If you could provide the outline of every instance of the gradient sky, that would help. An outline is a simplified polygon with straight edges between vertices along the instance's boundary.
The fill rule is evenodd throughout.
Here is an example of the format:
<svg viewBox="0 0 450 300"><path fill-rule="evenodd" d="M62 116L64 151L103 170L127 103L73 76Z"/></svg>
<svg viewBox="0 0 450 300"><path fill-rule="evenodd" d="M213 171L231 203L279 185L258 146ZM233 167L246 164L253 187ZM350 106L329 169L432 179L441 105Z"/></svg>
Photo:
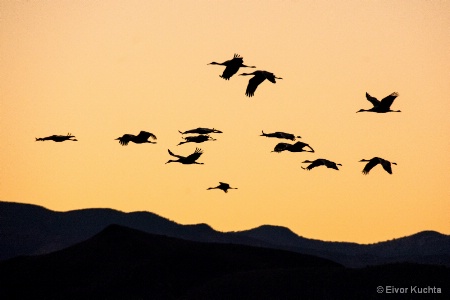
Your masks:
<svg viewBox="0 0 450 300"><path fill-rule="evenodd" d="M371 243L429 230L450 234L450 31L450 1L440 1L273 1L7 1L0 1L0 134L2 142L0 161L0 200L36 204L58 211L103 207L127 211L150 211L182 224L205 223L220 231L244 230L264 224L285 226L305 237L326 240ZM229 82L220 78L224 67L206 64L231 59L234 53L242 54L245 63L285 78L274 84L263 82L252 98L245 97L245 90L249 77L233 76ZM315 149L316 153L271 153L275 144L283 140L260 137L261 129L266 132L283 131L294 133ZM401 94L390 108L403 112L383 114L354 112L372 106L365 98L366 91L380 99L395 91ZM213 127L224 132L214 135L217 141L176 146L182 140L179 132L198 127ZM141 130L150 131L158 137L157 144L120 146L114 139L125 133L137 133ZM396 162L391 176L378 166L365 177L361 172L364 166L359 160L375 156ZM192 153L197 145L204 150L199 165L164 164L170 158L167 149L184 156ZM319 167L308 172L300 168L304 159L327 158L343 165L339 171ZM77 136L78 142L35 142L35 137L69 133ZM226 194L219 190L206 190L221 180L239 188ZM253 70L241 69L238 74Z"/></svg>

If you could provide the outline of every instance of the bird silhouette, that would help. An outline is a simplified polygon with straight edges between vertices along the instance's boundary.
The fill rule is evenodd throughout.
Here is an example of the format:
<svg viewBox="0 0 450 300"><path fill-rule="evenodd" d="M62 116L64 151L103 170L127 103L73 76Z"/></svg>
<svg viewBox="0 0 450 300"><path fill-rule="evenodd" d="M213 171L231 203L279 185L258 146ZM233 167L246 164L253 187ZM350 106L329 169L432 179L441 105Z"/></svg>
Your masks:
<svg viewBox="0 0 450 300"><path fill-rule="evenodd" d="M197 143L201 143L210 140L214 141L217 140L208 135L196 135L198 136L194 136L182 137L186 140L181 142L177 145L180 145L191 142Z"/></svg>
<svg viewBox="0 0 450 300"><path fill-rule="evenodd" d="M313 161L307 160L303 161L303 163L310 163L310 165L305 168L303 166L302 168L309 171L310 170L316 167L323 165L327 167L327 168L331 168L337 170L339 170L337 166L342 166L341 164L337 164L334 162L326 159L322 159L320 158Z"/></svg>
<svg viewBox="0 0 450 300"><path fill-rule="evenodd" d="M307 144L302 142L296 142L295 144L283 143L279 143L277 144L272 152L280 152L284 151L295 152L314 152L314 149ZM309 150L305 150L302 148L307 147L311 149Z"/></svg>
<svg viewBox="0 0 450 300"><path fill-rule="evenodd" d="M251 75L255 76L251 78L248 83L246 91L246 96L250 97L254 96L254 94L258 86L266 79L273 83L276 83L276 79L284 79L280 77L276 77L273 73L266 71L262 70L258 70L251 73L243 73L238 75L241 76L246 76Z"/></svg>
<svg viewBox="0 0 450 300"><path fill-rule="evenodd" d="M67 140L74 141L79 141L75 138L76 137L70 134L72 133L68 133L66 136L62 135L54 135L42 138L35 138L37 142L38 141L42 141L51 140L55 142L62 142Z"/></svg>
<svg viewBox="0 0 450 300"><path fill-rule="evenodd" d="M362 162L368 162L364 168L362 172L365 175L367 175L373 167L374 167L378 164L381 164L384 170L390 174L392 174L391 164L398 165L394 162L391 163L391 162L387 160L377 157L373 157L373 158L369 160L363 159L359 161Z"/></svg>
<svg viewBox="0 0 450 300"><path fill-rule="evenodd" d="M151 143L155 144L156 142L149 141L148 139L151 138L155 140L158 138L153 134L149 132L145 131L139 131L141 132L137 135L129 134L125 134L121 137L115 139L115 140L119 140L119 142L122 146L126 146L129 142L133 142L137 144L147 143Z"/></svg>
<svg viewBox="0 0 450 300"><path fill-rule="evenodd" d="M224 191L226 194L228 191L228 189L239 189L237 188L229 187L231 186L227 183L221 182L219 182L219 185L215 187L210 187L206 189L208 190L215 189L219 189Z"/></svg>
<svg viewBox="0 0 450 300"><path fill-rule="evenodd" d="M196 161L203 153L201 149L200 148L196 148L195 152L186 157L174 154L168 148L168 151L170 155L178 158L178 160L170 160L166 162L166 164L172 162L178 162L184 164L204 164L202 163L196 162Z"/></svg>
<svg viewBox="0 0 450 300"><path fill-rule="evenodd" d="M296 136L293 134L283 132L265 133L262 130L262 134L259 136L272 137L283 139L288 139L294 141L295 141L296 138L301 138L301 136Z"/></svg>
<svg viewBox="0 0 450 300"><path fill-rule="evenodd" d="M243 64L243 58L237 54L234 54L234 55L233 59L229 60L226 61L222 63L212 62L207 65L222 65L226 66L225 70L224 70L222 75L219 76L225 80L229 80L233 75L237 73L237 72L241 67L254 68L256 67L254 66L248 66Z"/></svg>
<svg viewBox="0 0 450 300"><path fill-rule="evenodd" d="M200 127L198 128L189 130L182 132L179 129L178 131L182 134L201 134L218 133L222 133L222 131L214 129L213 127L212 129L206 128L200 128Z"/></svg>
<svg viewBox="0 0 450 300"><path fill-rule="evenodd" d="M390 107L395 99L400 95L396 92L395 92L387 96L380 101L376 98L371 96L366 92L366 97L368 101L372 103L373 107L370 109L361 109L356 112L374 112L378 113L397 112L402 112L399 110L391 110Z"/></svg>

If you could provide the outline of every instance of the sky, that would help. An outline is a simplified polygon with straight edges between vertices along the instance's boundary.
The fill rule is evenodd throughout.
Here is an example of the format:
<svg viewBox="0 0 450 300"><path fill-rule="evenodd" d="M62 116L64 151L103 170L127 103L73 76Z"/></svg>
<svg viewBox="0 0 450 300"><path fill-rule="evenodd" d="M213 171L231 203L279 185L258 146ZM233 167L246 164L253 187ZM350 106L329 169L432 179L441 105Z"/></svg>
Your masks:
<svg viewBox="0 0 450 300"><path fill-rule="evenodd" d="M41 1L0 1L0 136L2 141L0 161L0 200L40 205L58 211L88 208L112 208L126 212L149 211L182 224L206 223L220 231L240 231L266 224L284 226L304 237L323 240L373 243L429 230L450 234L450 100L450 1L444 1L276 1ZM254 98L245 97L249 77L236 75L255 70L243 68L228 81L219 78L225 67L207 64L231 59L235 53L242 55L245 63L284 78L275 84L265 81L257 89ZM303 137L297 140L310 144L316 153L270 152L280 140L259 136L262 132L284 131ZM224 133L212 135L218 140L177 146L182 140L180 132L198 127L216 128ZM372 107L365 97L366 92L380 99L394 92L400 93L391 108L402 112L381 114L355 111ZM137 134L141 129L157 135L157 144L132 144L121 146L116 139L126 133ZM197 146L205 152L199 159L204 165L165 164L171 157L167 150L187 157ZM365 176L361 159L369 159L376 156L395 162L392 176L378 166ZM302 161L324 158L343 164L339 171L321 167L308 171L301 169ZM77 142L35 142L36 137L75 134ZM227 193L206 188L217 186L220 180L238 188Z"/></svg>

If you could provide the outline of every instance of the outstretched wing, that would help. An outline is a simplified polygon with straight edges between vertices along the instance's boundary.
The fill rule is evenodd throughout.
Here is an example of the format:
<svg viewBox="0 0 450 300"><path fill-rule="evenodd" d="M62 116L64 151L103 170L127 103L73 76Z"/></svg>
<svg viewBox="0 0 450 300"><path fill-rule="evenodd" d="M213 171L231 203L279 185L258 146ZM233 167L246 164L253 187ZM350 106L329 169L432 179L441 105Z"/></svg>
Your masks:
<svg viewBox="0 0 450 300"><path fill-rule="evenodd" d="M395 92L391 94L382 99L380 105L384 108L389 109L395 99L398 97L398 93L396 92Z"/></svg>
<svg viewBox="0 0 450 300"><path fill-rule="evenodd" d="M268 71L264 72L265 78L271 82L274 83L276 83L276 78L274 74L270 72L266 72Z"/></svg>
<svg viewBox="0 0 450 300"><path fill-rule="evenodd" d="M248 86L247 84L246 94L249 98L250 97L254 96L254 94L257 88L266 78L262 75L258 75L260 74L256 75L252 78L249 81Z"/></svg>
<svg viewBox="0 0 450 300"><path fill-rule="evenodd" d="M170 151L170 149L168 149L168 153L172 156L176 157L181 159L185 157L178 155L177 155Z"/></svg>
<svg viewBox="0 0 450 300"><path fill-rule="evenodd" d="M380 102L377 98L373 97L366 92L366 96L367 100L371 102L373 106L377 106L381 103Z"/></svg>
<svg viewBox="0 0 450 300"><path fill-rule="evenodd" d="M276 134L281 138L288 139L294 141L296 139L294 135L289 133L281 132L275 132L275 134Z"/></svg>
<svg viewBox="0 0 450 300"><path fill-rule="evenodd" d="M323 159L323 161L325 165L327 168L331 168L337 170L339 170L336 163L325 159Z"/></svg>
<svg viewBox="0 0 450 300"><path fill-rule="evenodd" d="M186 157L187 160L192 161L196 161L203 153L203 152L200 148L196 148L195 152Z"/></svg>
<svg viewBox="0 0 450 300"><path fill-rule="evenodd" d="M119 142L122 146L124 146L128 145L128 144L134 136L135 135L128 134L124 134L122 137L118 138Z"/></svg>
<svg viewBox="0 0 450 300"><path fill-rule="evenodd" d="M273 152L280 152L285 150L292 145L288 143L278 143L274 148Z"/></svg>
<svg viewBox="0 0 450 300"><path fill-rule="evenodd" d="M235 74L236 74L239 69L243 63L243 58L236 54L235 54L234 58L231 60L227 62L225 70L224 70L222 75L220 77L226 80L228 80Z"/></svg>
<svg viewBox="0 0 450 300"><path fill-rule="evenodd" d="M384 170L390 174L392 174L391 163L389 161L385 160L381 160L381 164Z"/></svg>
<svg viewBox="0 0 450 300"><path fill-rule="evenodd" d="M367 163L362 172L366 175L367 174L371 171L370 170L378 164L380 163L380 160L378 158L374 158L372 159Z"/></svg>
<svg viewBox="0 0 450 300"><path fill-rule="evenodd" d="M305 168L308 170L310 170L314 168L319 166L324 165L324 161L321 159L317 159L311 163L308 167Z"/></svg>
<svg viewBox="0 0 450 300"><path fill-rule="evenodd" d="M309 149L312 151L306 151L309 152L314 152L314 150L309 144L298 141L299 142L297 142L290 146L290 150L294 152L299 152L304 150L301 150L305 147L311 148Z"/></svg>
<svg viewBox="0 0 450 300"><path fill-rule="evenodd" d="M153 134L149 132L145 131L140 131L140 134L139 132L138 137L143 139L144 140L148 140L146 139L151 138L155 140L158 138Z"/></svg>

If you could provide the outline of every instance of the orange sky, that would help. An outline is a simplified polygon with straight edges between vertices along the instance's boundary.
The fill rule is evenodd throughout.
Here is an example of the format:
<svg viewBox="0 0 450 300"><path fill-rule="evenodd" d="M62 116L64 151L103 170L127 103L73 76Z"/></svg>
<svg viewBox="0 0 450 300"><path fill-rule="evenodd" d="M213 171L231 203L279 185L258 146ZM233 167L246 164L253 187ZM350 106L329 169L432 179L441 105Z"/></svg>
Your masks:
<svg viewBox="0 0 450 300"><path fill-rule="evenodd" d="M0 162L0 200L37 204L58 211L96 207L106 207L126 211L150 211L183 224L207 223L219 231L244 230L264 224L282 225L305 237L327 240L370 243L407 235L423 230L434 230L450 235L450 117L450 1L347 1L338 4L325 1L7 1L0 2L0 135L2 139ZM244 95L249 77L233 76L229 82L219 78L224 67L207 65L211 61L222 62L232 58L234 53L242 54L245 62L284 78L275 84L263 82L251 99ZM266 132L285 131L300 135L317 153L270 153L279 140L260 137L261 129ZM182 140L179 132L198 127L213 127L223 131L214 142L176 146ZM354 113L361 108L370 108L365 91L380 99L395 91L401 94L391 107L403 112L386 114ZM157 144L120 146L114 139L125 133L137 133L141 130L150 131L158 137ZM184 156L192 153L197 145L204 150L200 165L163 164L170 158L167 149ZM359 160L379 156L397 163L391 176L377 166L365 177L361 172L364 166ZM308 172L301 169L303 159L326 158L342 164L340 172L322 167ZM78 142L35 142L35 137L69 133L77 136ZM226 194L218 190L206 191L207 187L216 186L220 180L239 188Z"/></svg>

